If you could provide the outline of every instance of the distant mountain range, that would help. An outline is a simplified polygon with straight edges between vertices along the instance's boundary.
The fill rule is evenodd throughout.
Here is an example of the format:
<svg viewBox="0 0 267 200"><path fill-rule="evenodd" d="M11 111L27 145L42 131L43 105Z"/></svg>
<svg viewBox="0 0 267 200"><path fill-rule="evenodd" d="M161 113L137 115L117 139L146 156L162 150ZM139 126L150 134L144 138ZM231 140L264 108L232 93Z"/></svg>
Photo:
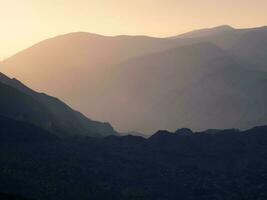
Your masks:
<svg viewBox="0 0 267 200"><path fill-rule="evenodd" d="M87 118L80 113L72 109L68 106L56 98L47 95L43 93L38 93L25 86L21 82L16 79L11 79L0 72L0 116L6 117L17 120L30 123L35 125L57 135L61 137L79 135L100 137L115 134L117 134L110 124L94 121Z"/></svg>
<svg viewBox="0 0 267 200"><path fill-rule="evenodd" d="M193 31L176 36L171 37L169 37L173 39L184 38L196 38L205 37L217 34L221 34L225 32L229 32L234 31L236 30L232 27L228 25L221 25L223 26L218 26L218 27L202 29Z"/></svg>
<svg viewBox="0 0 267 200"><path fill-rule="evenodd" d="M266 182L267 170L267 126L258 127L245 131L241 131L233 129L225 130L210 130L203 132L195 132L185 128L172 132L162 130L157 132L147 139L141 137L129 136L120 137L112 136L101 138L96 138L80 136L62 138L29 123L15 120L0 116L0 198L7 199L24 199L19 197L4 194L13 194L25 197L29 199L48 200L70 200L74 199L85 200L89 199L106 200L131 200L135 199L144 200L152 199L157 200L165 199L170 200L182 199L187 200L227 199L232 200L254 199L263 200L267 199L267 186Z"/></svg>
<svg viewBox="0 0 267 200"><path fill-rule="evenodd" d="M122 132L136 131L143 133L152 133L159 129L175 130L176 127L190 127L194 130L233 128L232 127L244 129L267 123L267 97L266 93L267 87L267 28L236 29L226 25L209 29L199 30L168 38L155 38L143 36L125 36L109 37L86 33L72 33L46 40L7 59L1 63L0 70L11 76L21 80L36 90L44 91L60 98L76 109L80 110L94 119L108 121Z"/></svg>

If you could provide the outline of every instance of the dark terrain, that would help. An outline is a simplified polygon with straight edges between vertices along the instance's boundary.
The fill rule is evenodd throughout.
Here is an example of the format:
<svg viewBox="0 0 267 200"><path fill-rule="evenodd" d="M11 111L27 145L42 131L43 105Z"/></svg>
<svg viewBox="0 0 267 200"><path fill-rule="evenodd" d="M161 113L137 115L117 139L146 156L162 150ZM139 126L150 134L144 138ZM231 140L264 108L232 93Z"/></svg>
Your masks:
<svg viewBox="0 0 267 200"><path fill-rule="evenodd" d="M251 199L258 200L267 198L267 127L259 127L246 131L241 132L237 130L210 130L206 132L194 133L187 129L182 129L174 133L159 131L148 139L132 136L110 136L103 138L94 138L78 136L61 139L56 136L33 125L22 122L12 120L2 117L0 123L0 192L19 195L33 199L47 200L68 199L114 199L118 200L133 199L147 200L148 199L163 200L181 199L185 200L196 199L200 200L215 199L228 199L238 200Z"/></svg>

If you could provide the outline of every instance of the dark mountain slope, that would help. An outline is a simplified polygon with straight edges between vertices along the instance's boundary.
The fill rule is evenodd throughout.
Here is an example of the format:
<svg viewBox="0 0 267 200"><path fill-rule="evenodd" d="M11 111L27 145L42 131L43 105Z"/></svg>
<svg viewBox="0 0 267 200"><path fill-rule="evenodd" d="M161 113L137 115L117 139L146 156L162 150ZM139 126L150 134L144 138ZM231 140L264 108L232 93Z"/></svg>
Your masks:
<svg viewBox="0 0 267 200"><path fill-rule="evenodd" d="M32 124L25 122L15 120L1 116L0 117L0 138L1 144L14 143L28 143L30 147L33 143L49 143L57 141L59 141L59 138L52 134Z"/></svg>
<svg viewBox="0 0 267 200"><path fill-rule="evenodd" d="M1 74L0 79L0 89L1 96L4 96L0 99L1 107L0 114L11 118L29 122L62 136L67 135L74 135L78 134L80 135L101 136L107 135L116 134L112 127L107 123L102 123L90 120L78 112L73 110L65 104L59 100L53 97L40 93L38 93L28 88L16 79L9 79L6 75Z"/></svg>

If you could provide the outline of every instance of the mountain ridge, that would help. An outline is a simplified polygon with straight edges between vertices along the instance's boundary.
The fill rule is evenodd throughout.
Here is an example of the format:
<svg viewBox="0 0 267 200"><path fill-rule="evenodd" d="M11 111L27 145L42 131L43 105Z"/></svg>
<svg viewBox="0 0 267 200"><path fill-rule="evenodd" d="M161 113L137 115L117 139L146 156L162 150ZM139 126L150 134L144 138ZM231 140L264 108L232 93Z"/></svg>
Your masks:
<svg viewBox="0 0 267 200"><path fill-rule="evenodd" d="M58 134L62 134L63 137L65 133L66 134L74 135L77 134L102 135L117 134L116 132L109 123L102 123L95 121L89 119L80 113L71 109L71 108L57 98L49 96L43 93L37 93L21 83L21 82L15 79L10 79L6 76L0 73L1 92L9 96L4 96L1 101L6 107L2 107L1 114L5 113L9 117L14 117L19 119L24 120L23 115L27 118L26 116L32 116L26 120L34 123L34 124L49 130ZM40 121L36 120L37 118L33 116L37 116ZM13 114L9 112L12 108ZM15 96L20 97L20 98L15 99ZM22 99L26 100L23 103ZM58 126L53 128L53 125ZM15 111L13 107L17 108ZM4 97L6 101L3 100ZM40 114L43 113L43 116ZM2 111L7 110L4 112Z"/></svg>
<svg viewBox="0 0 267 200"><path fill-rule="evenodd" d="M172 39L185 38L191 38L202 37L211 35L215 34L219 34L223 32L231 31L236 30L236 29L228 25L223 25L215 27L211 28L208 28L200 29L184 33L177 36L167 37Z"/></svg>
<svg viewBox="0 0 267 200"><path fill-rule="evenodd" d="M72 34L60 36L59 40L52 39L49 43L36 46L39 48L24 50L21 55L13 57L2 62L1 70L25 83L35 89L58 97L77 110L82 110L84 114L99 121L109 121L121 132L129 132L133 130L141 133L146 132L150 133L162 128L170 130L174 130L179 122L176 117L170 117L168 122L161 120L149 120L157 116L164 118L170 116L166 111L163 117L160 112L153 112L158 109L160 101L171 101L172 93L185 93L181 89L186 85L190 88L201 82L197 83L204 74L206 79L215 78L215 71L224 66L241 67L245 69L238 72L247 77L249 82L257 76L252 77L248 74L244 74L247 69L255 70L259 73L266 72L267 32L265 27L246 29L234 29L222 26L207 31L220 30L212 34L195 38L172 39L164 38L152 38L144 36L131 36L105 37L83 33ZM122 96L117 100L126 105L131 105L122 110L121 117L119 113L120 107L113 105L118 93ZM129 74L123 75L127 64L134 69L126 69L137 73L134 81ZM241 92L249 93L243 88L234 87L241 90L236 92L236 97L231 98L239 99L238 95L246 95ZM145 117L139 114L149 107L153 107L148 111L154 113ZM172 110L178 110L181 105L178 98ZM200 44L212 44L214 49L206 47L197 48ZM126 86L133 87L121 94L119 90ZM128 114L127 110L133 111L128 121L123 116ZM238 124L231 124L231 127L243 128L238 126L242 123L242 116ZM230 85L225 84L223 91L231 91ZM116 79L123 80L123 86L116 84ZM204 92L213 88L207 87L198 90ZM255 115L251 110L243 116ZM221 127L209 127L208 123L203 129L212 128L216 129ZM245 102L249 102L252 97L246 96ZM264 82L261 75L257 83ZM257 94L258 100L266 98ZM145 97L151 93L150 98L144 99L141 94ZM223 117L226 113L222 109L222 114L218 117ZM178 119L182 119L185 115L181 114ZM189 126L193 128L198 124L193 124ZM217 80L216 84L224 84ZM221 56L216 58L216 52ZM227 102L227 92L224 97ZM147 130L152 126L154 130ZM180 124L184 127L189 124ZM134 95L127 97L129 93ZM218 120L221 124L224 120ZM83 35L80 39L79 34ZM264 106L260 109L265 110ZM225 75L224 71L220 72ZM256 86L261 88L264 86Z"/></svg>

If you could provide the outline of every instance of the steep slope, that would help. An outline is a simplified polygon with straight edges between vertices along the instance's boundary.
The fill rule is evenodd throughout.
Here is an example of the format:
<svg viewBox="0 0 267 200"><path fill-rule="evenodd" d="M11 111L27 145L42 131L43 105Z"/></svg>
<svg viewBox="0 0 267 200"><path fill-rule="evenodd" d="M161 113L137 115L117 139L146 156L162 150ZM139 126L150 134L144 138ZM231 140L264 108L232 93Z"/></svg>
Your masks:
<svg viewBox="0 0 267 200"><path fill-rule="evenodd" d="M1 105L0 114L11 118L20 120L30 122L59 135L63 136L66 135L76 135L101 136L113 134L117 134L108 123L102 123L90 120L78 112L73 110L65 104L59 100L53 97L40 93L35 92L24 85L16 79L10 79L6 76L4 74L0 74L0 91L1 95L0 104Z"/></svg>

